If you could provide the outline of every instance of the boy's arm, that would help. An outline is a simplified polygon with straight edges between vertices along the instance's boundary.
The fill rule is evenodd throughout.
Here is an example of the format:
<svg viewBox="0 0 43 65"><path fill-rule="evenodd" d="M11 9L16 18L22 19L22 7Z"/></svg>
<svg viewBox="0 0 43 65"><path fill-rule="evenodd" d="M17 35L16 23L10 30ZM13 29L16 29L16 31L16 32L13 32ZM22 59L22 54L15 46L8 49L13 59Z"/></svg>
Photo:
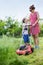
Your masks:
<svg viewBox="0 0 43 65"><path fill-rule="evenodd" d="M29 21L27 25L30 26L31 26L31 23Z"/></svg>
<svg viewBox="0 0 43 65"><path fill-rule="evenodd" d="M28 16L27 21L30 21L30 17L29 18Z"/></svg>

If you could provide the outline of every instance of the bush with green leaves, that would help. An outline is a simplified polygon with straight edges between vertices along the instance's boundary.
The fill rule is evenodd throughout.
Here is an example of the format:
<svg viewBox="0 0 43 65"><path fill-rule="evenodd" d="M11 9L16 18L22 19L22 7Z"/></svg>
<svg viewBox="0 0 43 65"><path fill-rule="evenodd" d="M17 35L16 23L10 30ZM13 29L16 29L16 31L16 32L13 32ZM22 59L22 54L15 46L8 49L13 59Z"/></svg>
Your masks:
<svg viewBox="0 0 43 65"><path fill-rule="evenodd" d="M43 25L40 25L40 32L39 36L42 37L43 37Z"/></svg>
<svg viewBox="0 0 43 65"><path fill-rule="evenodd" d="M1 20L0 21L0 36L4 35L3 34L8 36L21 37L22 33L22 25L21 27L22 23L17 20L14 20L10 17L9 17L5 20L7 21ZM40 29L41 31L39 36L43 36L43 24L40 24ZM40 21L41 21L41 20L40 19ZM9 33L9 34L8 35L8 33Z"/></svg>

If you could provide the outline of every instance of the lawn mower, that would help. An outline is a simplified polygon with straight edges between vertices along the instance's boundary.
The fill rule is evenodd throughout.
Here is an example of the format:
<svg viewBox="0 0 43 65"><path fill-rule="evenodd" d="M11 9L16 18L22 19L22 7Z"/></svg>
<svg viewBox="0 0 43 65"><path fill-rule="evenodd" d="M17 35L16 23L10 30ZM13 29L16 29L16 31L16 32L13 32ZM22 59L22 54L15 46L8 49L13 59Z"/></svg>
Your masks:
<svg viewBox="0 0 43 65"><path fill-rule="evenodd" d="M26 47L26 45L22 46L17 50L16 51L17 54L20 55L28 55L32 53L33 53L34 49L29 43Z"/></svg>

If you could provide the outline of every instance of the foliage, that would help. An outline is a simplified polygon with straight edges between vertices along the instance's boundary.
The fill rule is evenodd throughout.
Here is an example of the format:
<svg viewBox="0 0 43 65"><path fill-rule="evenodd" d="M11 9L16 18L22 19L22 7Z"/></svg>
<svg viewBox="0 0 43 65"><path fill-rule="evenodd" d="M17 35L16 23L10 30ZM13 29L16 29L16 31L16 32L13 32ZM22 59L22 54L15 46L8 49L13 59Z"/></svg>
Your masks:
<svg viewBox="0 0 43 65"><path fill-rule="evenodd" d="M40 26L40 35L39 36L43 37L43 24L41 25Z"/></svg>
<svg viewBox="0 0 43 65"><path fill-rule="evenodd" d="M22 33L22 23L17 20L13 20L11 17L8 17L6 21L2 20L0 20L0 36L4 34L4 35L16 37L21 37ZM41 28L40 36L43 36L43 25L40 24L40 30Z"/></svg>

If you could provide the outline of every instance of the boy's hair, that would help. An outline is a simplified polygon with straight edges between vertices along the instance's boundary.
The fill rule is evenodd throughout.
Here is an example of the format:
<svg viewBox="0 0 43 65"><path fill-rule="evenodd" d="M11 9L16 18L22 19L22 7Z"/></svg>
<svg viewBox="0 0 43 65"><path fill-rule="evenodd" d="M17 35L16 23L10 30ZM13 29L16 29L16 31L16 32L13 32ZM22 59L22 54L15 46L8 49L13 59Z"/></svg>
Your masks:
<svg viewBox="0 0 43 65"><path fill-rule="evenodd" d="M22 22L25 23L26 18L23 18Z"/></svg>

